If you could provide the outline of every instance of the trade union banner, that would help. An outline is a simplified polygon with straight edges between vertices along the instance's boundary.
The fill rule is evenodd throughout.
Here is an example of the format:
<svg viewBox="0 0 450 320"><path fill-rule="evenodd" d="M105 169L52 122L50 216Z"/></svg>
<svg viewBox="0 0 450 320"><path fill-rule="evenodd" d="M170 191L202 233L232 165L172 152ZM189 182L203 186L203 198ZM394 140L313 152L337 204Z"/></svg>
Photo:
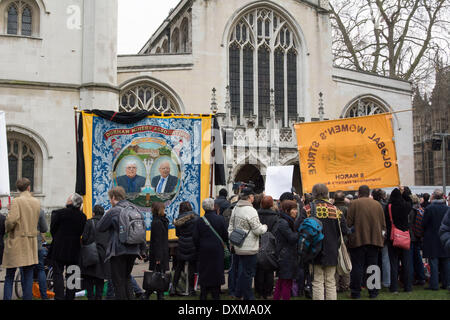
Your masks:
<svg viewBox="0 0 450 320"><path fill-rule="evenodd" d="M367 185L371 188L379 188L399 186L399 178L394 139L391 114L379 114L379 115L315 122L295 124L299 154L299 158L303 192L311 192L314 184L321 183L325 184L331 192L339 190L356 190L362 185Z"/></svg>
<svg viewBox="0 0 450 320"><path fill-rule="evenodd" d="M84 212L88 217L92 217L92 208L96 205L102 205L106 211L111 207L107 191L116 186L121 186L125 189L128 200L138 206L146 216L146 224L149 231L152 219L151 206L153 202L164 202L166 206L166 216L169 221L169 239L176 237L173 221L178 215L180 202L190 201L194 212L201 213L201 201L209 196L210 181L211 131L213 119L211 115L186 116L182 115L155 115L123 114L100 111L94 112L82 111L78 126L77 192L84 195Z"/></svg>

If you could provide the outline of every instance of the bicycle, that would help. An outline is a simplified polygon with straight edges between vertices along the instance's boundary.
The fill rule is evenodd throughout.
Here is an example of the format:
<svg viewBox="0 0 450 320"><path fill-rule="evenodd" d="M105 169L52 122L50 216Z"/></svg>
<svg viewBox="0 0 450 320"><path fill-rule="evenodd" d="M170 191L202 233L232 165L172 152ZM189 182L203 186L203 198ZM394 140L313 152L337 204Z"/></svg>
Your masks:
<svg viewBox="0 0 450 320"><path fill-rule="evenodd" d="M53 268L50 263L50 262L46 256L44 259L44 270L46 274L47 291L51 291L52 290L54 286L53 279ZM21 283L21 272L19 271L15 277L14 284L14 290L16 297L20 299L23 297L23 293ZM33 272L33 283L38 281L37 280L36 271L35 269ZM43 247L47 249L48 250L51 244L43 243Z"/></svg>

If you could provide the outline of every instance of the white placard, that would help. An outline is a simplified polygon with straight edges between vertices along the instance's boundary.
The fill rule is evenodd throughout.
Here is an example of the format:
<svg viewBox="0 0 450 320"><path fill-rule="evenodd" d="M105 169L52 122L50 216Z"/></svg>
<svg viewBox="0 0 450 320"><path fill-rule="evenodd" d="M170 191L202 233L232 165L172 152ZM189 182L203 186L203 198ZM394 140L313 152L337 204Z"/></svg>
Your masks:
<svg viewBox="0 0 450 320"><path fill-rule="evenodd" d="M268 167L266 173L265 195L271 195L273 199L278 200L281 195L285 192L291 192L294 167L295 166L291 165L290 166L286 166Z"/></svg>
<svg viewBox="0 0 450 320"><path fill-rule="evenodd" d="M10 194L9 176L8 159L7 142L6 131L6 126L5 115L4 111L0 111L0 196L9 196Z"/></svg>

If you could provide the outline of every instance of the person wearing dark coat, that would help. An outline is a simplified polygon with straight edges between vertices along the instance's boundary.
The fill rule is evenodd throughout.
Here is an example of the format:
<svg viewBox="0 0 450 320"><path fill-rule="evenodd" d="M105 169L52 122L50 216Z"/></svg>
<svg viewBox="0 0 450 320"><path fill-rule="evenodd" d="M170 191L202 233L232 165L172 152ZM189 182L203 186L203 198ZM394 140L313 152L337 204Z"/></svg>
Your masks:
<svg viewBox="0 0 450 320"><path fill-rule="evenodd" d="M76 290L67 288L64 293L64 281L63 276L64 268L73 265L78 265L80 253L81 243L80 239L84 229L86 221L86 216L80 209L82 205L83 201L82 197L74 192L68 199L66 204L66 208L53 211L51 217L50 232L52 236L52 244L48 255L53 265L53 271L55 294L55 300L74 300ZM71 275L66 272L66 278Z"/></svg>
<svg viewBox="0 0 450 320"><path fill-rule="evenodd" d="M87 293L88 300L102 300L102 295L104 287L104 279L110 279L110 265L109 261L105 262L106 254L106 249L110 239L109 232L101 232L96 230L96 226L104 214L104 210L102 206L96 204L93 209L93 217L87 221L82 236L82 245L88 245L94 242L96 243L97 250L99 258L99 263L85 267L81 266L81 271ZM95 297L94 294L94 287L95 289Z"/></svg>
<svg viewBox="0 0 450 320"><path fill-rule="evenodd" d="M185 264L188 263L188 276L189 292L191 296L195 296L194 283L194 275L196 268L197 255L193 237L194 226L199 215L192 211L192 205L188 202L182 202L180 205L178 218L173 221L176 228L176 236L178 237L177 260L173 282L170 294L173 295L178 295L177 288L176 290L182 270L184 270Z"/></svg>
<svg viewBox="0 0 450 320"><path fill-rule="evenodd" d="M450 254L450 208L449 208L443 220L439 230L440 239L443 246L447 253L448 254Z"/></svg>
<svg viewBox="0 0 450 320"><path fill-rule="evenodd" d="M328 201L329 193L327 186L323 184L317 184L313 186L312 192L314 200L301 210L301 216L298 222L301 224L304 219L311 216L311 204L314 203L316 207L316 216L322 224L324 237L322 241L322 249L312 262L313 266L313 277L312 286L313 300L337 300L337 293L335 277L338 260L338 251L340 244L339 219L344 232L346 225L345 219L341 211L335 206Z"/></svg>
<svg viewBox="0 0 450 320"><path fill-rule="evenodd" d="M279 268L277 271L278 279L275 287L273 299L276 300L290 300L291 296L293 280L297 277L297 273L299 268L298 262L297 243L299 235L294 228L294 222L298 213L297 203L292 200L284 200L281 204L280 216L277 229L275 231L275 236L277 240L277 249L279 261Z"/></svg>
<svg viewBox="0 0 450 320"><path fill-rule="evenodd" d="M224 248L220 240L202 218L196 220L194 227L193 236L194 243L198 254L198 262L197 269L199 274L199 278L198 282L201 287L200 300L206 300L209 292L214 300L220 300L220 287L225 283L224 268ZM213 199L209 198L202 201L202 207L205 211L204 217L214 229L224 243L228 244L228 233L226 227L225 220L223 216L218 215Z"/></svg>
<svg viewBox="0 0 450 320"><path fill-rule="evenodd" d="M425 289L434 290L439 290L439 275L442 275L442 288L446 289L450 287L450 254L445 249L441 241L440 242L439 232L442 222L449 208L446 204L442 190L437 190L433 191L431 204L427 206L425 210L422 224L424 232L423 243L423 256L429 260L431 274L430 276L429 287Z"/></svg>
<svg viewBox="0 0 450 320"><path fill-rule="evenodd" d="M151 232L149 252L149 270L164 273L169 270L169 257L168 234L169 221L165 215L165 205L161 202L154 202L151 209L153 218L151 225ZM157 300L164 300L163 296L164 292L161 291L157 291ZM151 292L145 292L145 298L147 299L151 294Z"/></svg>
<svg viewBox="0 0 450 320"><path fill-rule="evenodd" d="M122 243L119 238L120 226L119 218L124 208L135 206L126 200L126 194L123 187L118 186L113 188L108 191L108 196L112 206L110 210L107 211L96 225L96 231L109 233L109 241L106 250L106 254L105 261L110 261L111 281L113 283L115 300L129 300L134 299L131 276L135 261L138 256L143 256L146 248L146 242L144 241L138 244L130 244Z"/></svg>
<svg viewBox="0 0 450 320"><path fill-rule="evenodd" d="M231 205L230 201L227 200L228 193L226 189L224 188L219 191L219 195L215 200L216 205L218 205L219 209L219 214L223 216L223 212Z"/></svg>
<svg viewBox="0 0 450 320"><path fill-rule="evenodd" d="M402 267L402 282L404 286L404 291L408 292L412 291L412 280L410 272L410 250L401 249L393 246L393 242L390 238L392 227L389 211L391 207L392 219L396 228L402 231L409 231L409 215L412 208L412 201L406 201L410 197L407 195L403 196L401 192L397 187L391 193L387 206L385 208L385 215L388 243L388 249L390 264L391 279L389 288L390 292L398 292L399 261L401 261Z"/></svg>
<svg viewBox="0 0 450 320"><path fill-rule="evenodd" d="M265 270L264 267L257 264L254 281L255 289L255 293L257 297L261 297L266 300L268 297L272 296L274 284L274 272L272 271ZM273 198L270 196L264 196L261 201L260 209L256 211L258 211L258 215L261 223L266 224L268 228L267 232L271 232L275 237L275 233L280 217L279 213L273 210L272 208L274 204Z"/></svg>

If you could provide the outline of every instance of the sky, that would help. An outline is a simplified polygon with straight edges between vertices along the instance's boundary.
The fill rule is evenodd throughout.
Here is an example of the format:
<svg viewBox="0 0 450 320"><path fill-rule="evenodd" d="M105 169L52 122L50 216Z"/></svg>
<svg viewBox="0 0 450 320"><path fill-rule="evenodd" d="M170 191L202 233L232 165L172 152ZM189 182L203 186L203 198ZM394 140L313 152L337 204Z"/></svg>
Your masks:
<svg viewBox="0 0 450 320"><path fill-rule="evenodd" d="M175 8L180 1L181 0L118 0L118 54L136 54L144 45L162 23L169 13L170 9Z"/></svg>

